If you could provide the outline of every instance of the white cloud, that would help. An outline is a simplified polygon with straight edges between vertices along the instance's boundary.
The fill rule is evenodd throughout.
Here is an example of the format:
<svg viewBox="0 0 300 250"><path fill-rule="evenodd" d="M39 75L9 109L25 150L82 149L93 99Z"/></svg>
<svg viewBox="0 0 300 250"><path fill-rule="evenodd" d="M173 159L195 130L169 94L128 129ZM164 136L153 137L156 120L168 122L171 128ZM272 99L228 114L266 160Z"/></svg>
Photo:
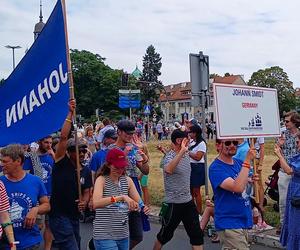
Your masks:
<svg viewBox="0 0 300 250"><path fill-rule="evenodd" d="M210 72L221 74L228 72L236 74L243 74L248 80L252 73L263 68L278 65L284 69L296 86L300 86L300 50L299 45L300 31L298 10L300 6L300 2L295 0L284 2L277 0L269 1L265 0L257 1L233 0L229 1L217 0L213 1L177 0L124 0L120 1L112 0L67 0L69 43L71 48L84 49L97 53L106 58L106 63L114 68L123 68L129 72L133 70L136 64L142 68L142 58L148 45L153 44L162 57L163 65L161 79L165 84L175 83L190 80L188 53L198 53L202 49L210 58ZM6 78L11 71L12 58L11 53L4 46L8 44L21 46L24 48L16 52L16 62L24 55L24 49L32 44L34 24L38 21L39 9L39 0L1 0L0 19L2 24L0 28L0 78ZM55 4L55 0L44 1L43 6L44 20L48 18L52 9Z"/></svg>

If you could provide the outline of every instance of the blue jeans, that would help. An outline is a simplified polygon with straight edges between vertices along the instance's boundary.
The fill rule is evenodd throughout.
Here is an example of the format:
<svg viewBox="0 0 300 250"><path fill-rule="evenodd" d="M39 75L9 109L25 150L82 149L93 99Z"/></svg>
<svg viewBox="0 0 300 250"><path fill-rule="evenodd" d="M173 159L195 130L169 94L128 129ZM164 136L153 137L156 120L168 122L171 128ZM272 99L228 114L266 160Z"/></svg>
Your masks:
<svg viewBox="0 0 300 250"><path fill-rule="evenodd" d="M63 216L51 216L49 219L49 225L52 233L54 237L56 246L60 250L79 250L80 248L80 240L79 225L79 221L75 219L71 219L67 217Z"/></svg>
<svg viewBox="0 0 300 250"><path fill-rule="evenodd" d="M98 250L128 250L129 248L129 239L127 238L123 238L125 239L117 240L94 240L95 249Z"/></svg>

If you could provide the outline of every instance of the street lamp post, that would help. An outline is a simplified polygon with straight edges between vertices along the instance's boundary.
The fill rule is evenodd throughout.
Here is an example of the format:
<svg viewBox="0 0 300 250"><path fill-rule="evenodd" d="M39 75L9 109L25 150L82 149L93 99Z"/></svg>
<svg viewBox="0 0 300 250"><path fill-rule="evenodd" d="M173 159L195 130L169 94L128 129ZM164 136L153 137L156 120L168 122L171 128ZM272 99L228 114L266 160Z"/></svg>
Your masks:
<svg viewBox="0 0 300 250"><path fill-rule="evenodd" d="M13 71L15 68L15 55L14 51L15 49L19 49L22 47L20 46L16 46L6 45L5 47L9 49L12 49L13 55Z"/></svg>

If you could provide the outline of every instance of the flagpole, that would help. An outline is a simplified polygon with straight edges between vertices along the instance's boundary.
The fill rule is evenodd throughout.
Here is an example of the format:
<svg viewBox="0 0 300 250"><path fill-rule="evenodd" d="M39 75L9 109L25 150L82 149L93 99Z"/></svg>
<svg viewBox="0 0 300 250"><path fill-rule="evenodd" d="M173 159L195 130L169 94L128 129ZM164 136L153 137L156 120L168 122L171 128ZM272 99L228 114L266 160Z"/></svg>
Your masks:
<svg viewBox="0 0 300 250"><path fill-rule="evenodd" d="M259 204L259 189L257 181L254 181L254 185L255 203L258 204ZM253 161L253 172L255 176L257 173L257 169L256 158L254 158ZM254 142L254 138L251 138L251 147L253 148L255 143Z"/></svg>
<svg viewBox="0 0 300 250"><path fill-rule="evenodd" d="M67 65L68 75L69 85L69 89L70 99L74 99L75 101L74 86L72 71L69 49L68 38L67 26L66 13L66 9L65 0L61 0L63 12L65 37L66 47ZM78 140L77 129L76 114L76 110L75 108L73 115L73 123L75 136L76 152L76 160L77 180L79 199L80 202L81 200L82 193L81 191L80 174L81 164L80 166L79 155Z"/></svg>

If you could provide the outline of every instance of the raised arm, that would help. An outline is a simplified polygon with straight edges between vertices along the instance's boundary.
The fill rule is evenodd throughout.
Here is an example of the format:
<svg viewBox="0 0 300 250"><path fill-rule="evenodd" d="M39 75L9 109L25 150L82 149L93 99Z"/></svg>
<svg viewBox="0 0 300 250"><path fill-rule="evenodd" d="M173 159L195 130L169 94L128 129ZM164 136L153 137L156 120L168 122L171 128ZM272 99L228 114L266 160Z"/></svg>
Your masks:
<svg viewBox="0 0 300 250"><path fill-rule="evenodd" d="M293 169L289 166L284 157L282 153L281 149L279 145L275 144L274 148L274 152L277 156L279 159L281 168L285 171L286 174L291 175L293 174Z"/></svg>
<svg viewBox="0 0 300 250"><path fill-rule="evenodd" d="M182 139L181 148L177 155L171 160L165 168L164 171L169 174L174 174L172 173L176 170L175 169L184 155L188 150L188 144L189 142L187 138Z"/></svg>
<svg viewBox="0 0 300 250"><path fill-rule="evenodd" d="M226 179L221 183L220 187L228 191L238 193L242 193L245 189L248 182L248 176L250 167L250 163L252 159L254 159L256 152L254 148L250 148L248 152L242 168L239 174L236 179L234 179L230 177Z"/></svg>
<svg viewBox="0 0 300 250"><path fill-rule="evenodd" d="M55 155L55 160L56 162L62 159L65 155L67 148L67 144L68 136L70 132L72 126L72 122L74 111L76 107L76 104L74 99L69 101L69 111L67 116L64 122L63 126L61 130L61 134L60 139L57 145L57 149Z"/></svg>

